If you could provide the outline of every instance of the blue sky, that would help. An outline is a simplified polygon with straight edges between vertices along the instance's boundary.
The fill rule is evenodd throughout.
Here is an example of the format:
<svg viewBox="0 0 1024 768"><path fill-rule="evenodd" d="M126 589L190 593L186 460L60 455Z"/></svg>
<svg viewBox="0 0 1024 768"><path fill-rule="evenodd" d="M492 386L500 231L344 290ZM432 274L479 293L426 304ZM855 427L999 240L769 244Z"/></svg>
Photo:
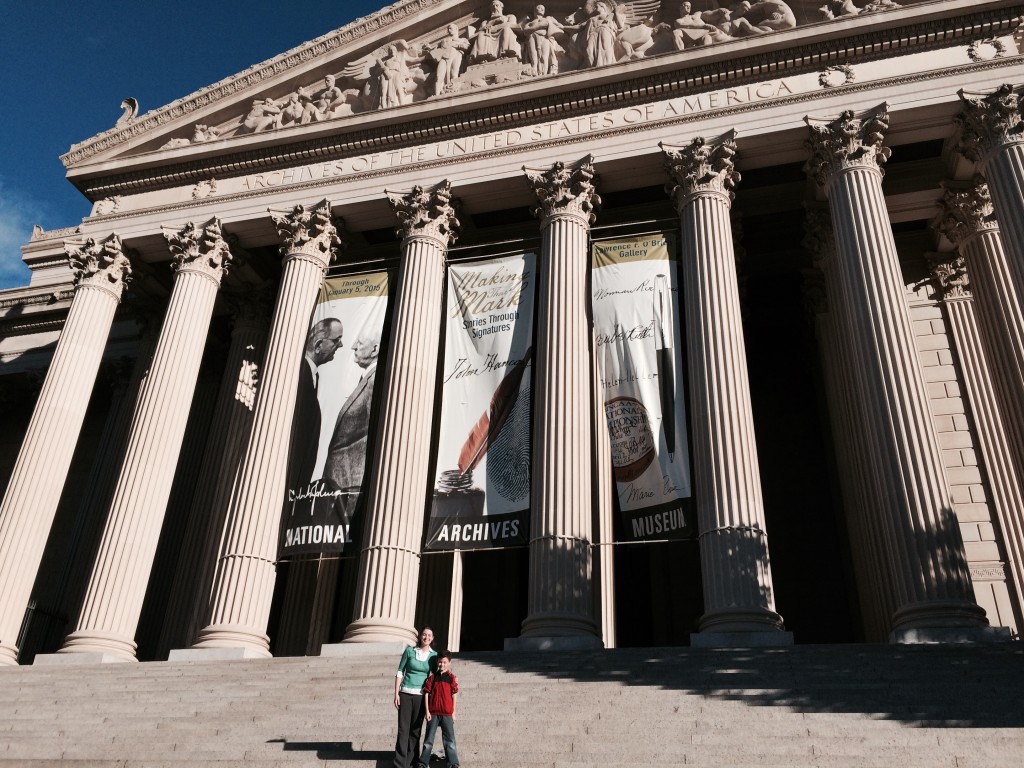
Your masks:
<svg viewBox="0 0 1024 768"><path fill-rule="evenodd" d="M50 229L77 225L89 212L89 203L66 179L59 158L71 145L111 128L122 113L119 105L126 96L138 99L141 113L157 108L390 4L393 0L309 0L293 4L272 0L40 0L33 2L0 0L0 101L7 113L0 120L0 289L26 285L30 274L21 261L20 245L27 243L34 223Z"/></svg>

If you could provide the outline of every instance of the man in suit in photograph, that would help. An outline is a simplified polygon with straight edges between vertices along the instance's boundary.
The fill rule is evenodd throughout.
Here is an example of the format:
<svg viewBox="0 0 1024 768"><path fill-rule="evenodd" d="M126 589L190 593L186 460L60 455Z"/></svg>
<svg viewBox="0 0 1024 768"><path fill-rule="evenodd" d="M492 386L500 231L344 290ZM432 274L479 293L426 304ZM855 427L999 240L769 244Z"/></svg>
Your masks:
<svg viewBox="0 0 1024 768"><path fill-rule="evenodd" d="M300 367L289 459L289 487L294 489L304 487L311 481L316 462L321 426L321 412L317 394L319 374L319 367L332 360L342 345L343 327L341 321L336 318L327 318L317 322L311 329L306 341L303 363Z"/></svg>
<svg viewBox="0 0 1024 768"><path fill-rule="evenodd" d="M363 480L366 460L367 442L370 422L371 400L373 393L380 342L380 332L367 332L362 333L352 347L353 359L363 370L360 380L339 411L334 430L328 449L323 476L335 489L345 492L349 503L342 506L350 511Z"/></svg>

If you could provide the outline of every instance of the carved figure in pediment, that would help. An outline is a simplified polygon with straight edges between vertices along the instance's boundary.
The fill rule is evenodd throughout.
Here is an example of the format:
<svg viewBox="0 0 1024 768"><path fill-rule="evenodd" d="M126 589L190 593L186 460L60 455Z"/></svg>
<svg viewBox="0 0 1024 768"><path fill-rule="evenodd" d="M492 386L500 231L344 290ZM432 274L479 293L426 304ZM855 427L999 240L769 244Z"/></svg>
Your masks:
<svg viewBox="0 0 1024 768"><path fill-rule="evenodd" d="M673 27L673 46L679 51L689 48L721 42L734 39L718 27L708 22L704 17L704 12L693 12L691 2L683 2L680 7L680 17L674 20Z"/></svg>
<svg viewBox="0 0 1024 768"><path fill-rule="evenodd" d="M557 54L566 52L555 38L565 34L567 30L578 30L580 25L565 25L553 17L546 15L545 5L536 5L534 17L528 17L520 24L520 28L527 37L527 57L533 76L557 75L559 67Z"/></svg>
<svg viewBox="0 0 1024 768"><path fill-rule="evenodd" d="M852 0L826 0L825 5L819 8L819 11L826 20L830 20L841 17L857 15L861 13L861 9L856 6Z"/></svg>
<svg viewBox="0 0 1024 768"><path fill-rule="evenodd" d="M324 79L322 90L318 93L312 92L310 88L299 88L298 92L305 102L300 120L301 124L306 124L330 119L335 116L335 111L346 103L347 93L337 86L335 76L328 74Z"/></svg>
<svg viewBox="0 0 1024 768"><path fill-rule="evenodd" d="M594 67L615 63L618 59L616 48L618 33L625 28L624 18L617 16L611 2L607 0L597 0L594 7L594 11L582 30L585 40L585 60L588 65Z"/></svg>
<svg viewBox="0 0 1024 768"><path fill-rule="evenodd" d="M654 43L654 36L658 33L670 29L669 25L656 22L661 0L633 0L615 5L611 0L587 0L586 4L566 18L566 24L579 25L579 30L570 40L570 53L581 66L600 66L630 59L641 58Z"/></svg>
<svg viewBox="0 0 1024 768"><path fill-rule="evenodd" d="M891 0L876 0L865 5L862 10L862 13L881 11L901 8L901 5Z"/></svg>
<svg viewBox="0 0 1024 768"><path fill-rule="evenodd" d="M397 40L389 44L383 49L350 64L341 73L343 77L350 77L358 82L363 82L362 94L375 108L382 109L410 103L417 87L427 79L427 75L418 65L422 60L423 54L414 50L405 40Z"/></svg>
<svg viewBox="0 0 1024 768"><path fill-rule="evenodd" d="M273 128L281 127L281 109L273 99L255 99L251 108L243 120L239 133L254 133Z"/></svg>
<svg viewBox="0 0 1024 768"><path fill-rule="evenodd" d="M752 4L746 0L736 3L731 8L702 13L702 18L713 24L726 34L735 37L749 36L794 28L796 24L795 14L788 5L780 0L760 0Z"/></svg>
<svg viewBox="0 0 1024 768"><path fill-rule="evenodd" d="M452 89L454 81L460 73L465 52L470 48L470 41L460 36L457 24L452 23L447 26L447 36L429 50L428 55L436 63L435 76L434 95L440 95L445 92Z"/></svg>
<svg viewBox="0 0 1024 768"><path fill-rule="evenodd" d="M481 20L479 29L470 32L472 42L469 54L470 62L474 64L504 58L521 59L521 47L516 36L517 20L514 15L504 13L504 7L501 0L492 0L491 5L491 14L489 18Z"/></svg>

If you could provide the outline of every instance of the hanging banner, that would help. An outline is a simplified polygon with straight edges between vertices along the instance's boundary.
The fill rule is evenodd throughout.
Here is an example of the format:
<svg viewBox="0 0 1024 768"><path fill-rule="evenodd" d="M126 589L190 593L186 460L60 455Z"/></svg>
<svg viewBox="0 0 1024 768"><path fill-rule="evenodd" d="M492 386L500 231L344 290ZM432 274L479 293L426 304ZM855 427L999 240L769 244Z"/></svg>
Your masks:
<svg viewBox="0 0 1024 768"><path fill-rule="evenodd" d="M325 279L311 322L300 370L289 456L288 481L279 546L279 560L302 554L341 553L353 542L353 520L365 504L364 482L368 436L382 332L387 306L388 276L384 271Z"/></svg>
<svg viewBox="0 0 1024 768"><path fill-rule="evenodd" d="M677 342L679 335L678 281L674 239L662 233L648 236L595 242L592 247L592 296L596 354L611 448L611 458L621 524L620 540L678 539L696 536L688 450L681 350Z"/></svg>
<svg viewBox="0 0 1024 768"><path fill-rule="evenodd" d="M437 451L437 473L425 545L428 551L502 547L527 543L529 514L532 357L536 257L533 253L448 267L448 295L440 428Z"/></svg>

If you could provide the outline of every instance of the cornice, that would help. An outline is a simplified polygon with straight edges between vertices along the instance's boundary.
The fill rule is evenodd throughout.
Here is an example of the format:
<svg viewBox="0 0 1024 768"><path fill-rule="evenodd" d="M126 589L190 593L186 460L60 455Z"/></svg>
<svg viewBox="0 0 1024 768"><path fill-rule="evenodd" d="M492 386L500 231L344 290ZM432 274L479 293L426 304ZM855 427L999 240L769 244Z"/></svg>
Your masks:
<svg viewBox="0 0 1024 768"><path fill-rule="evenodd" d="M545 79L545 94L534 96L525 93L519 100L476 107L469 106L456 112L426 117L410 112L410 123L387 122L357 130L267 147L232 152L209 159L186 161L124 173L72 180L93 201L123 194L166 188L326 161L368 151L395 150L432 140L453 138L495 128L514 128L551 118L583 115L611 107L622 107L656 97L696 93L755 81L759 78L801 74L841 62L853 64L889 57L900 52L916 52L948 47L953 41L968 41L1011 33L1024 21L1024 3L1007 7L963 14L953 18L929 19L901 27L868 30L858 35L831 37L782 48L767 47L733 59L686 64L687 54L671 54L643 60L650 69L620 81L584 87L569 84L561 93L547 93L560 77L572 78L578 71ZM496 87L475 96L501 98L501 87ZM1008 61L1009 56L978 64ZM817 28L818 35L829 31Z"/></svg>

